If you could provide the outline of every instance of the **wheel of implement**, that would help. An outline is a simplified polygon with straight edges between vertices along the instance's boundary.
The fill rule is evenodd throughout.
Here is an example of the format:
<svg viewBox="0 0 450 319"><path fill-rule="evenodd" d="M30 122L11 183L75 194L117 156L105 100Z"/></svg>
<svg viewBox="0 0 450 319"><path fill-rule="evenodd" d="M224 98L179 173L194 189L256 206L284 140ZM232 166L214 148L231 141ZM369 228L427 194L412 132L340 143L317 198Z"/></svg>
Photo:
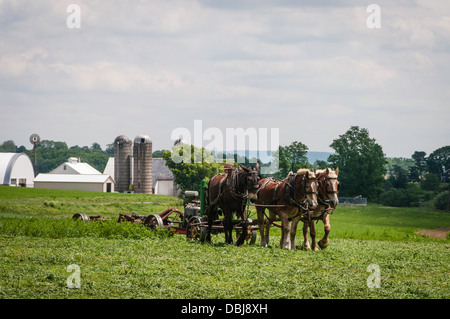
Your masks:
<svg viewBox="0 0 450 319"><path fill-rule="evenodd" d="M149 228L152 229L160 228L164 227L163 222L160 216L156 214L151 214L147 216L144 222L144 225Z"/></svg>
<svg viewBox="0 0 450 319"><path fill-rule="evenodd" d="M79 220L85 221L89 221L89 217L83 213L77 213L75 214L74 214L72 218L76 221Z"/></svg>
<svg viewBox="0 0 450 319"><path fill-rule="evenodd" d="M199 239L204 241L206 237L206 228L201 226L202 221L203 222L202 218L198 216L194 216L189 219L186 229L186 239L189 240L199 240ZM201 233L204 232L204 234Z"/></svg>

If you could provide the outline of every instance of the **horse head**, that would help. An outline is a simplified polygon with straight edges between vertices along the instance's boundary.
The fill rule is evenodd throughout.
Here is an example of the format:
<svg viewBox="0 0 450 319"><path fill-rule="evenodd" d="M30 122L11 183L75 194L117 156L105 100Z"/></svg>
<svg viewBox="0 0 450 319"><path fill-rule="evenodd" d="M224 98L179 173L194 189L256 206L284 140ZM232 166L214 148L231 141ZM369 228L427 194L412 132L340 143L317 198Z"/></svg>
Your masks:
<svg viewBox="0 0 450 319"><path fill-rule="evenodd" d="M314 172L313 172L308 169L300 169L297 171L297 175L303 175L303 179L302 183L297 186L296 184L296 189L301 188L303 189L303 193L310 209L315 209L318 205L317 195L318 193L318 184L317 179Z"/></svg>
<svg viewBox="0 0 450 319"><path fill-rule="evenodd" d="M319 187L319 193L321 198L330 205L330 207L334 208L339 204L338 193L340 188L340 184L338 178L339 168L337 168L334 171L328 168L321 170L317 170L316 173L318 175Z"/></svg>
<svg viewBox="0 0 450 319"><path fill-rule="evenodd" d="M258 171L259 171L259 163L256 163L255 167L246 167L240 164L239 165L239 166L242 170L244 176L244 180L245 186L248 192L248 198L254 203L257 199L257 191L259 186L258 184L261 178L261 177Z"/></svg>

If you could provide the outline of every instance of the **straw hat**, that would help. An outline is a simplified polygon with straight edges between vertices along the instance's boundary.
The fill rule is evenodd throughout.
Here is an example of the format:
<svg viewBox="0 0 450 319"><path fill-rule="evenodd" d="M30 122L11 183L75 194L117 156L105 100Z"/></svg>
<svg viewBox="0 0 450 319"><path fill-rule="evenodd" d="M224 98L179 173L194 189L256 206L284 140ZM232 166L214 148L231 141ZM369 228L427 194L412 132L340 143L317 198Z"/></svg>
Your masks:
<svg viewBox="0 0 450 319"><path fill-rule="evenodd" d="M235 166L231 163L225 163L224 166L224 171L227 172L231 171L234 167Z"/></svg>

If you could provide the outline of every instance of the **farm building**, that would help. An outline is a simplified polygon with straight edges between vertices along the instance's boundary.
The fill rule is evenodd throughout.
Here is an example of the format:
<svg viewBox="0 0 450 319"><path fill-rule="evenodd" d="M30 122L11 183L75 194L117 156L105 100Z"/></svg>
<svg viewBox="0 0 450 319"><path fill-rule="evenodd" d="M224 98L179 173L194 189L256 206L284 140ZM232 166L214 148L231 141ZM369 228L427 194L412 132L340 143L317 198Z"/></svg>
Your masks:
<svg viewBox="0 0 450 319"><path fill-rule="evenodd" d="M174 177L172 172L166 164L165 160L162 158L153 158L153 171L152 176L153 186L152 186L155 194L160 194L164 195L177 196L178 192L177 186L174 180Z"/></svg>
<svg viewBox="0 0 450 319"><path fill-rule="evenodd" d="M126 135L121 135L116 138L114 142L114 165L111 165L115 173L110 175L113 176L116 182L116 190L119 192L131 192L149 194L153 193L152 182L152 140L148 135L143 134L136 136L133 143Z"/></svg>
<svg viewBox="0 0 450 319"><path fill-rule="evenodd" d="M35 188L57 189L68 190L78 190L98 192L114 192L114 181L111 176L102 174L43 174L41 173L35 178L34 183Z"/></svg>
<svg viewBox="0 0 450 319"><path fill-rule="evenodd" d="M34 187L37 188L59 189L68 190L79 190L101 192L114 192L114 179L109 175L103 174L91 166L87 163L83 163L77 158L69 158L68 162L62 164L49 173L44 174L44 173L39 174L34 180Z"/></svg>
<svg viewBox="0 0 450 319"><path fill-rule="evenodd" d="M34 171L32 163L29 157L24 153L0 153L0 184L12 186L33 187Z"/></svg>
<svg viewBox="0 0 450 319"><path fill-rule="evenodd" d="M153 194L168 195L173 196L177 196L178 192L177 186L174 180L174 177L172 172L167 166L163 158L152 158L152 190ZM114 176L115 159L114 157L110 157L107 163L103 174Z"/></svg>

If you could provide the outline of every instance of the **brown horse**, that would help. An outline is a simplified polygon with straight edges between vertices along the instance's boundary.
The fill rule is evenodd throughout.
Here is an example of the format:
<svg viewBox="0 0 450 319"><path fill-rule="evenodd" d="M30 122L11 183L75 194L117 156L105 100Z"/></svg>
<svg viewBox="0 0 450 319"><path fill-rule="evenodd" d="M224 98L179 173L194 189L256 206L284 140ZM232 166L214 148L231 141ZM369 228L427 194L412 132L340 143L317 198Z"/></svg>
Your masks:
<svg viewBox="0 0 450 319"><path fill-rule="evenodd" d="M295 236L298 223L300 219L309 209L313 209L318 205L317 198L317 180L314 173L307 169L301 169L295 174L291 172L284 180L280 180L273 178L265 178L259 182L258 199L256 202L256 207L258 218L258 223L261 239L261 246L267 247L269 243L269 233L271 225L277 214L280 218L282 223L282 234L280 244L281 248L283 248L295 250ZM264 212L267 207L269 211L268 223L265 224L265 214ZM292 225L289 224L292 219ZM290 241L288 236L290 232Z"/></svg>
<svg viewBox="0 0 450 319"><path fill-rule="evenodd" d="M218 174L212 177L208 183L208 189L206 202L207 204L207 211L208 227L206 241L211 242L211 231L213 222L218 218L218 208L221 208L224 215L223 225L225 234L225 242L229 244L233 244L232 234L233 226L232 217L234 212L236 212L237 217L242 220L242 231L236 243L237 247L244 243L248 229L246 211L247 198L254 202L257 197L256 193L258 188L258 183L261 178L258 172L259 168L259 163L253 168L245 167L239 164L240 170L236 169L230 169L228 174Z"/></svg>
<svg viewBox="0 0 450 319"><path fill-rule="evenodd" d="M302 220L304 224L303 227L303 235L304 237L303 248L306 249L318 250L315 239L316 233L314 222L316 220L322 220L324 224L324 234L323 238L319 240L318 244L321 249L325 249L328 244L328 236L331 229L330 222L330 213L335 209L339 202L338 197L338 193L340 186L338 179L339 168L334 171L329 168L321 170L316 170L316 175L319 184L319 188L318 200L319 204L310 214L309 218L305 218ZM311 242L311 246L308 240L308 228L310 228Z"/></svg>

